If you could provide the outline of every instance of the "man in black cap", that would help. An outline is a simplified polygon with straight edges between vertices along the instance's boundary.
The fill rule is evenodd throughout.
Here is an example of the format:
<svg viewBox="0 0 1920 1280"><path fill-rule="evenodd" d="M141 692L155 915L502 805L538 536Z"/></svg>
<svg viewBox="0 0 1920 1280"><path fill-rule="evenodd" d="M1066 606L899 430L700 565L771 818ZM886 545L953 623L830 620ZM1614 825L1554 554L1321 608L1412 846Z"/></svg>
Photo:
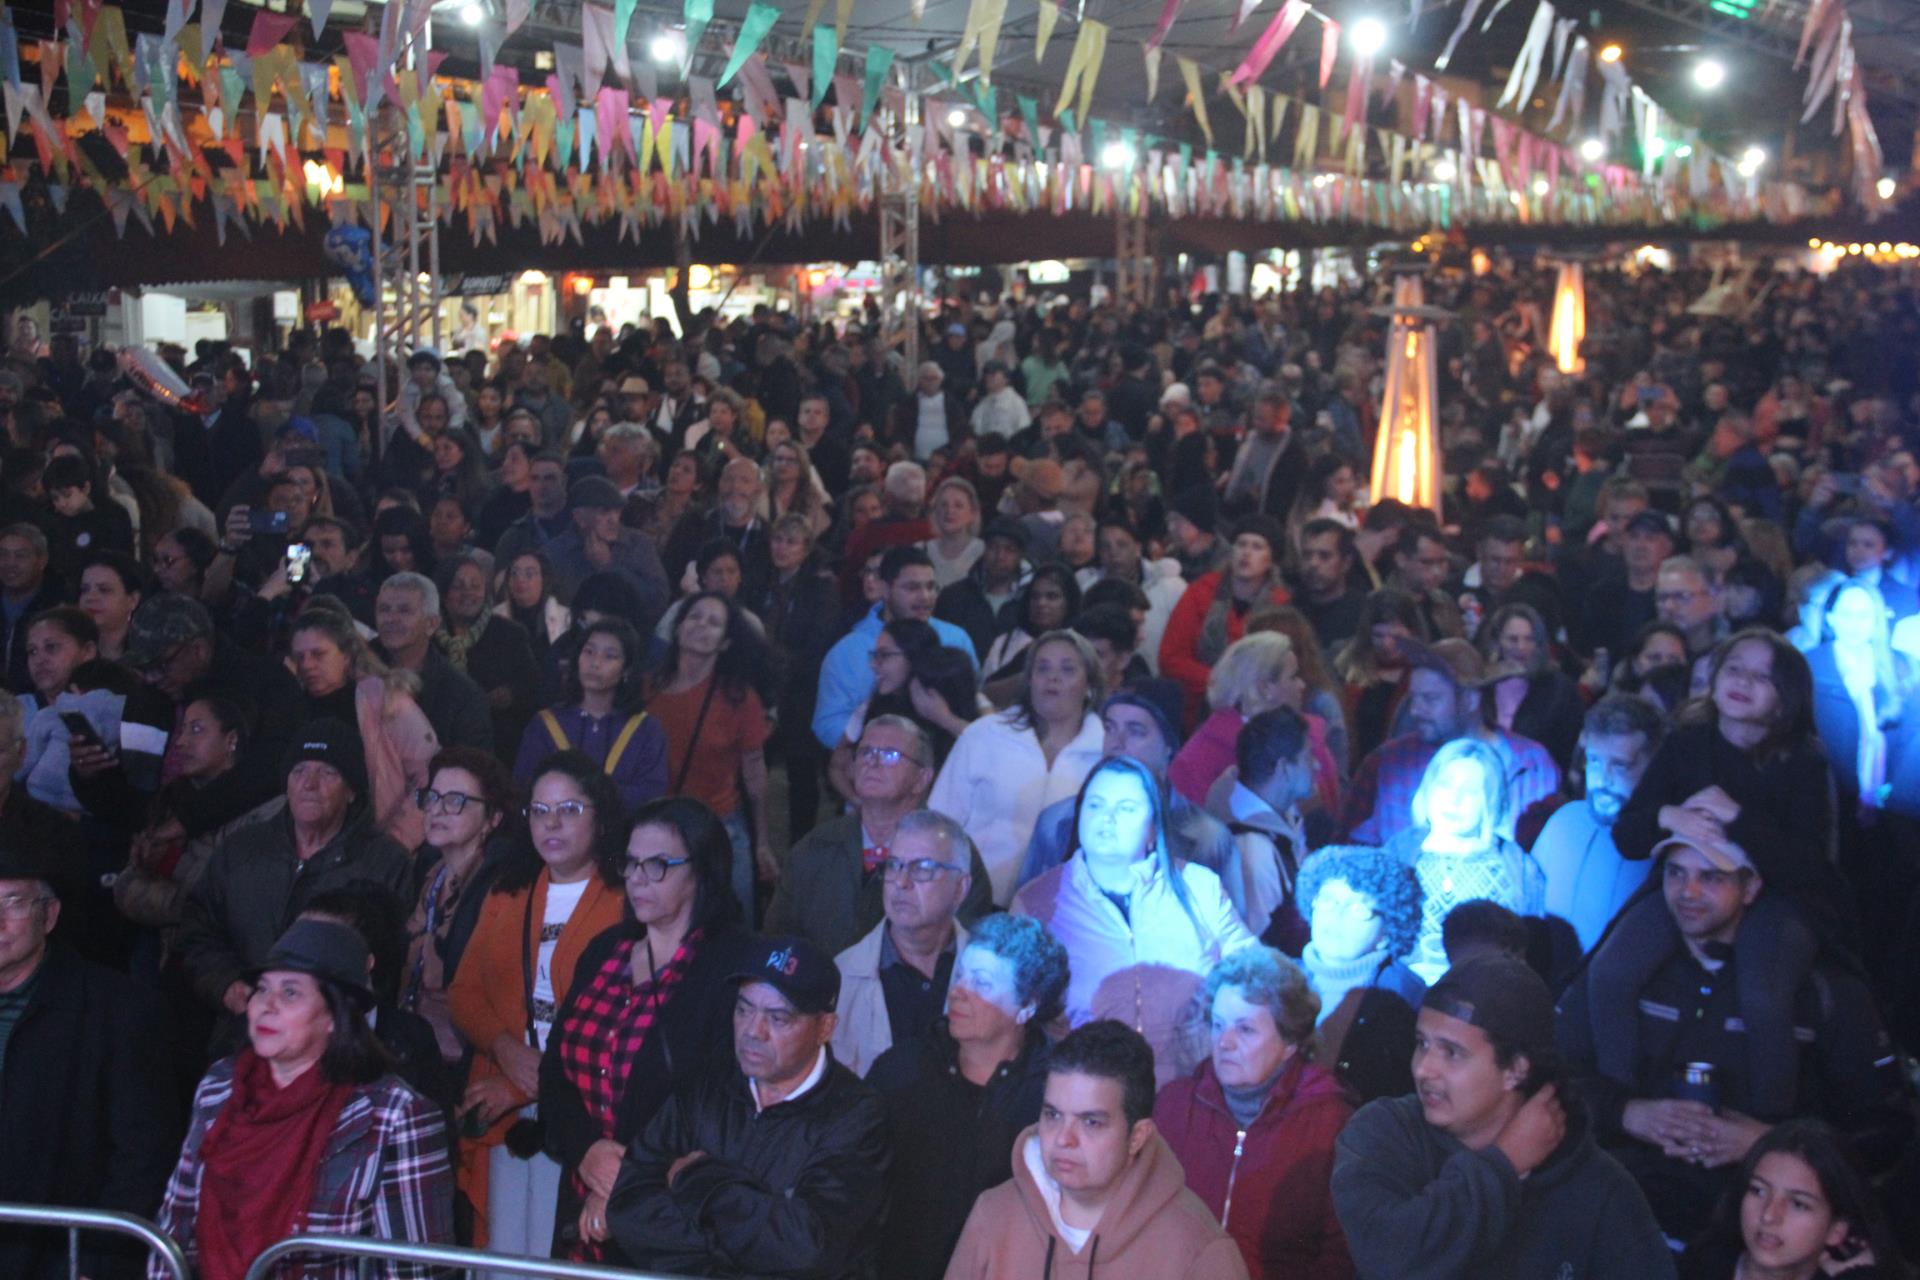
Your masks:
<svg viewBox="0 0 1920 1280"><path fill-rule="evenodd" d="M1912 1096L1868 985L1850 965L1822 956L1791 995L1785 996L1794 1050L1783 1066L1740 1013L1738 958L1752 950L1735 946L1746 917L1768 891L1746 850L1732 841L1673 836L1654 846L1655 879L1681 942L1639 988L1609 992L1590 967L1562 995L1559 1038L1581 1097L1593 1111L1595 1133L1648 1194L1663 1228L1675 1239L1689 1239L1705 1228L1720 1197L1734 1189L1740 1163L1769 1127L1758 1081L1762 1068L1784 1078L1792 1115L1817 1117L1831 1124L1870 1177L1883 1175L1903 1157L1914 1137ZM1633 1051L1625 1072L1604 1063L1594 1010L1615 1004L1635 1019ZM1679 1096L1674 1085L1701 1065L1709 1068L1689 1097Z"/></svg>
<svg viewBox="0 0 1920 1280"><path fill-rule="evenodd" d="M1625 656L1638 632L1657 617L1656 591L1661 565L1675 553L1676 541L1668 516L1653 510L1642 510L1628 519L1621 540L1621 570L1600 580L1587 595L1584 603L1582 636L1597 659L1602 652L1616 660Z"/></svg>
<svg viewBox="0 0 1920 1280"><path fill-rule="evenodd" d="M573 482L568 493L575 527L554 540L545 548L552 564L554 597L569 604L580 583L595 572L608 571L619 573L637 588L646 604L646 618L634 621L644 636L665 612L672 590L657 550L646 535L622 524L621 515L627 504L615 484L603 476L587 476Z"/></svg>
<svg viewBox="0 0 1920 1280"><path fill-rule="evenodd" d="M1595 1144L1584 1113L1561 1088L1552 998L1544 982L1519 959L1487 954L1449 970L1425 995L1418 1015L1413 1059L1414 1095L1376 1100L1357 1112L1337 1140L1331 1193L1362 1280L1501 1280L1576 1275L1584 1280L1662 1280L1676 1275L1673 1259L1647 1203L1625 1170Z"/></svg>
<svg viewBox="0 0 1920 1280"><path fill-rule="evenodd" d="M0 1153L0 1200L151 1215L159 1205L182 1135L180 1096L174 1085L166 1010L155 994L83 958L53 938L62 906L46 856L0 835ZM65 1240L59 1232L0 1228L0 1276L29 1280L67 1275ZM116 1247L103 1235L82 1236L81 1271L96 1280L137 1275L141 1266L140 1250Z"/></svg>
<svg viewBox="0 0 1920 1280"><path fill-rule="evenodd" d="M878 1095L831 1055L841 977L829 954L802 938L776 936L748 950L734 976L739 984L733 1015L736 1070L685 1082L628 1150L612 1193L604 1205L590 1198L578 1227L591 1239L612 1235L633 1267L693 1276L852 1277L873 1274L889 1161L884 1112Z"/></svg>
<svg viewBox="0 0 1920 1280"><path fill-rule="evenodd" d="M197 993L212 1007L242 1016L250 988L243 974L263 958L275 940L319 892L367 881L398 895L405 894L412 874L408 852L369 825L366 801L370 789L357 732L338 720L322 719L301 726L286 760L284 806L276 812L263 806L263 818L237 830L215 849L201 878L185 897L177 947Z"/></svg>

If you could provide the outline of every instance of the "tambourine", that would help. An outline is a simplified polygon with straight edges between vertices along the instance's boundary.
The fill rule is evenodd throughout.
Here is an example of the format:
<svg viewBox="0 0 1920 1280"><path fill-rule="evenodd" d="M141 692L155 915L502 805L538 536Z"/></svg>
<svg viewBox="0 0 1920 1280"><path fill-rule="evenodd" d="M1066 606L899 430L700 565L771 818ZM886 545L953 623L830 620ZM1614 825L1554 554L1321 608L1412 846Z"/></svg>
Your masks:
<svg viewBox="0 0 1920 1280"><path fill-rule="evenodd" d="M191 391L176 371L147 346L128 346L119 351L119 361L122 372L138 389L170 407L187 412L204 413L207 407L201 395Z"/></svg>

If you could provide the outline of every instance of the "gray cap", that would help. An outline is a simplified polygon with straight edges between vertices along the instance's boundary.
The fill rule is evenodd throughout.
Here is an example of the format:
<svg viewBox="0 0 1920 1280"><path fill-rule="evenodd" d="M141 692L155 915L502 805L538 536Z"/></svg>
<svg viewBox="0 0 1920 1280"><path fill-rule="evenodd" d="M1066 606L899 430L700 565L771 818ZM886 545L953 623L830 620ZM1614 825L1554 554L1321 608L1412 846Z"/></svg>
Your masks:
<svg viewBox="0 0 1920 1280"><path fill-rule="evenodd" d="M624 507L625 502L616 486L607 478L600 476L587 476L573 482L569 489L569 500L572 507L579 509L615 510Z"/></svg>
<svg viewBox="0 0 1920 1280"><path fill-rule="evenodd" d="M140 671L157 667L180 646L193 639L214 636L214 626L209 614L198 601L180 593L162 593L144 600L135 610L130 621L123 659L128 665Z"/></svg>

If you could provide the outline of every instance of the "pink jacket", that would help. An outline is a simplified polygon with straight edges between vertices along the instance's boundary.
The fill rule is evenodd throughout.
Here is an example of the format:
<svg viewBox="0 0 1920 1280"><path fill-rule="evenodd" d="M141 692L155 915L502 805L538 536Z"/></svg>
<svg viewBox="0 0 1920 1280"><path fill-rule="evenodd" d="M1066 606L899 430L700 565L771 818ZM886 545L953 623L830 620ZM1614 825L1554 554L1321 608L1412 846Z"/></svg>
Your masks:
<svg viewBox="0 0 1920 1280"><path fill-rule="evenodd" d="M371 790L371 813L374 826L407 849L417 848L425 839L425 818L413 801L414 793L429 781L428 766L441 747L431 723L410 694L376 676L361 678L356 687L356 712Z"/></svg>

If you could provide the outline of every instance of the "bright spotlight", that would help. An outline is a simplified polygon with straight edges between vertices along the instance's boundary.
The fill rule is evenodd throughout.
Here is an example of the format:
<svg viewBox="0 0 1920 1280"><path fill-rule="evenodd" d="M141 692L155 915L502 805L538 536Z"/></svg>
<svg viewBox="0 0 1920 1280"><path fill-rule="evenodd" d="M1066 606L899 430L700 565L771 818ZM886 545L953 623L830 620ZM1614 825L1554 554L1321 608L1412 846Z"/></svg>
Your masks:
<svg viewBox="0 0 1920 1280"><path fill-rule="evenodd" d="M1623 48L1618 43L1609 43L1600 50L1598 55L1601 61L1607 63L1616 63L1620 61L1623 55Z"/></svg>
<svg viewBox="0 0 1920 1280"><path fill-rule="evenodd" d="M1695 64L1692 74L1694 83L1699 90L1710 92L1716 90L1725 82L1726 70L1723 64L1712 58L1704 58Z"/></svg>
<svg viewBox="0 0 1920 1280"><path fill-rule="evenodd" d="M1683 143L1674 149L1673 154L1676 159L1687 159L1694 153L1691 144Z"/></svg>
<svg viewBox="0 0 1920 1280"><path fill-rule="evenodd" d="M666 30L655 35L650 44L650 54L654 62L661 64L675 64L683 61L686 51L686 43L684 34L674 30Z"/></svg>
<svg viewBox="0 0 1920 1280"><path fill-rule="evenodd" d="M950 110L947 115L947 122L950 127L958 128L965 124L967 118L965 110L957 107Z"/></svg>
<svg viewBox="0 0 1920 1280"><path fill-rule="evenodd" d="M1355 22L1350 29L1349 37L1355 52L1364 57L1372 57L1383 49L1387 40L1387 31L1385 26L1378 18L1364 17Z"/></svg>
<svg viewBox="0 0 1920 1280"><path fill-rule="evenodd" d="M1113 170L1122 170L1132 165L1135 159L1135 152L1133 147L1125 141L1116 140L1107 143L1103 148L1101 154L1101 162L1104 167Z"/></svg>
<svg viewBox="0 0 1920 1280"><path fill-rule="evenodd" d="M1604 142L1596 137L1589 137L1580 144L1580 156L1589 163L1597 162L1604 157L1606 150Z"/></svg>
<svg viewBox="0 0 1920 1280"><path fill-rule="evenodd" d="M1880 178L1876 184L1876 192L1881 200L1892 200L1897 190L1897 183L1895 179L1889 176Z"/></svg>
<svg viewBox="0 0 1920 1280"><path fill-rule="evenodd" d="M1457 171L1455 165L1449 160L1442 159L1434 163L1432 167L1432 176L1434 180L1443 183L1450 183L1457 177Z"/></svg>
<svg viewBox="0 0 1920 1280"><path fill-rule="evenodd" d="M460 17L463 24L469 27L479 27L485 18L485 11L479 3L467 3L460 9Z"/></svg>
<svg viewBox="0 0 1920 1280"><path fill-rule="evenodd" d="M1741 175L1749 177L1754 176L1766 163L1768 158L1765 150L1757 146L1746 148L1738 164L1738 170Z"/></svg>
<svg viewBox="0 0 1920 1280"><path fill-rule="evenodd" d="M1546 178L1535 178L1531 185L1532 193L1537 197L1544 197L1549 193L1550 187Z"/></svg>

